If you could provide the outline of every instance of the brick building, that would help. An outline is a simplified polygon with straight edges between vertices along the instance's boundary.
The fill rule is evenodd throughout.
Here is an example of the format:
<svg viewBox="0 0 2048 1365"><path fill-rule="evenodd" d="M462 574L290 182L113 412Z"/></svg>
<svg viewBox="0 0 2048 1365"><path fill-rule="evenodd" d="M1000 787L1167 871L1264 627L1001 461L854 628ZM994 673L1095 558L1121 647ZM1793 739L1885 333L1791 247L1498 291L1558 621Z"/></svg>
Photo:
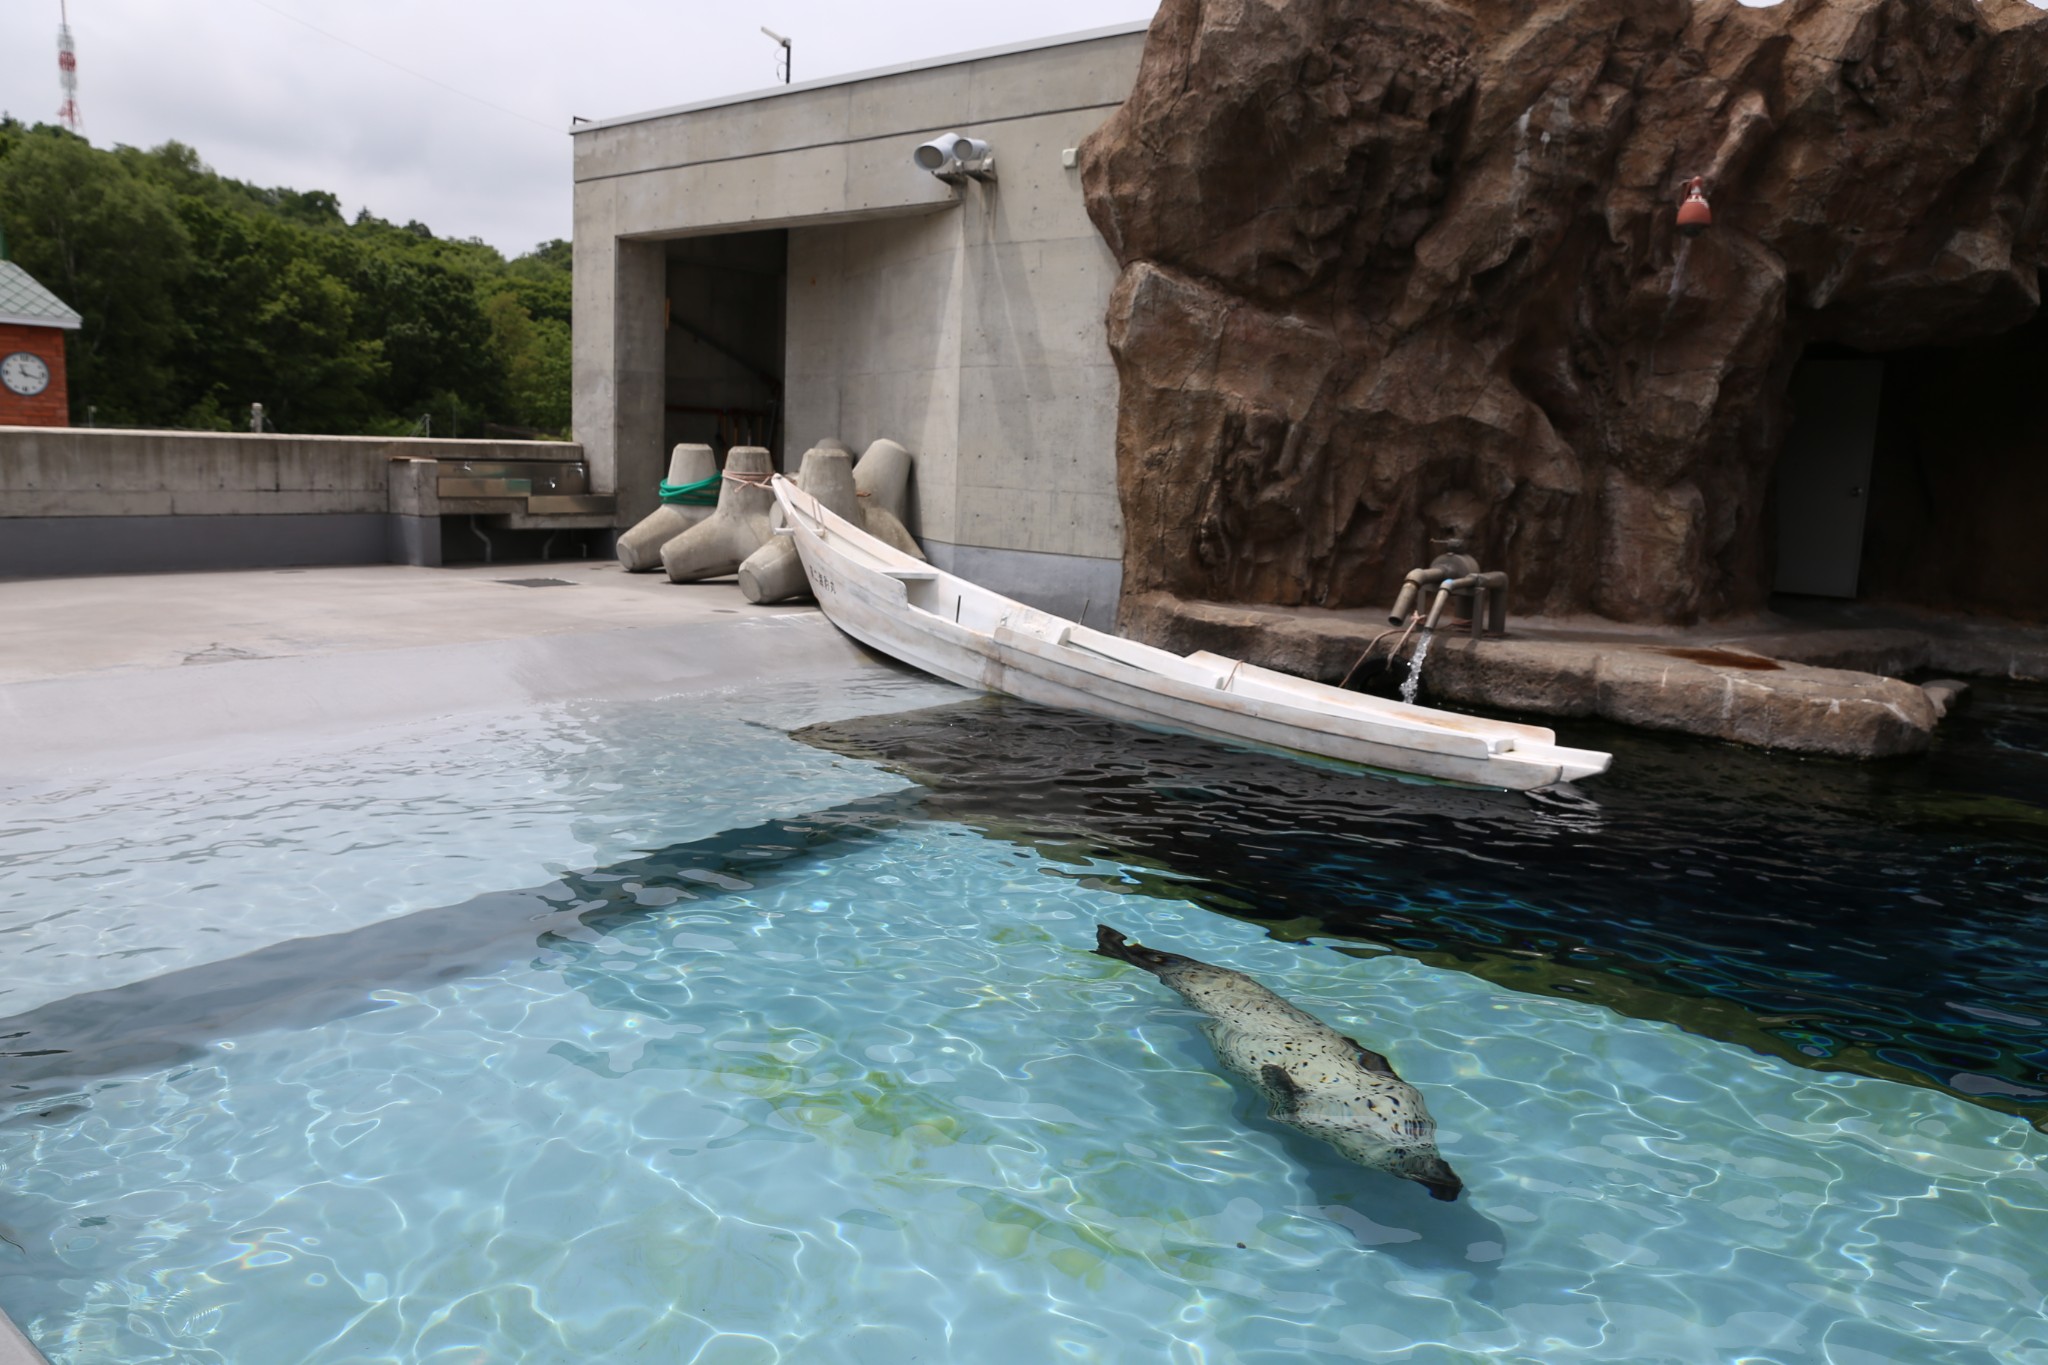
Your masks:
<svg viewBox="0 0 2048 1365"><path fill-rule="evenodd" d="M69 426L64 331L80 328L81 317L15 263L0 258L0 426Z"/></svg>

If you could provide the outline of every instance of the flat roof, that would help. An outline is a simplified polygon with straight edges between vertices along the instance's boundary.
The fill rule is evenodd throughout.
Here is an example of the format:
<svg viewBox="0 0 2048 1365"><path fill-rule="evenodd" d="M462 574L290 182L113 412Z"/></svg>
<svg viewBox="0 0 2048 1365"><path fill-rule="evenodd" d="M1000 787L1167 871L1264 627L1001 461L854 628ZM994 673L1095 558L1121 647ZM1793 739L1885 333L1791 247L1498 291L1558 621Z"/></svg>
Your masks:
<svg viewBox="0 0 2048 1365"><path fill-rule="evenodd" d="M893 65L797 83L772 86L765 89L627 115L572 124L569 131L572 135L662 118L891 76L1027 52L1147 32L1150 21L1137 21Z"/></svg>

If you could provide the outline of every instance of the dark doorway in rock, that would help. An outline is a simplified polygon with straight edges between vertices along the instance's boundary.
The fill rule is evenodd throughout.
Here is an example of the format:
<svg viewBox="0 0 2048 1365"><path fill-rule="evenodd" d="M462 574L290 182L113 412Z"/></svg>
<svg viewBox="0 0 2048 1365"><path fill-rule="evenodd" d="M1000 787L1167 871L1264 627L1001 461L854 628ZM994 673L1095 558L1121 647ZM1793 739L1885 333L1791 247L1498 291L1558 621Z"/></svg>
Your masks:
<svg viewBox="0 0 2048 1365"><path fill-rule="evenodd" d="M1776 592L1839 598L1857 597L1885 372L1883 359L1842 354L1807 355L1796 368L1790 387L1793 418L1775 470L1774 502L1777 517Z"/></svg>
<svg viewBox="0 0 2048 1365"><path fill-rule="evenodd" d="M1778 520L1778 591L2035 619L2048 618L2048 311L2016 329L1979 341L1870 355L1834 347L1811 347L1795 372L1791 391L1798 410L1775 472L1773 495ZM1860 512L1860 534L1845 543L1844 524ZM1853 477L1860 457L1868 478ZM1842 564L1853 557L1845 590Z"/></svg>
<svg viewBox="0 0 2048 1365"><path fill-rule="evenodd" d="M766 446L782 468L784 345L786 294L787 230L770 230L675 239L667 245L665 313L665 451L682 442L709 444L722 460L731 446Z"/></svg>

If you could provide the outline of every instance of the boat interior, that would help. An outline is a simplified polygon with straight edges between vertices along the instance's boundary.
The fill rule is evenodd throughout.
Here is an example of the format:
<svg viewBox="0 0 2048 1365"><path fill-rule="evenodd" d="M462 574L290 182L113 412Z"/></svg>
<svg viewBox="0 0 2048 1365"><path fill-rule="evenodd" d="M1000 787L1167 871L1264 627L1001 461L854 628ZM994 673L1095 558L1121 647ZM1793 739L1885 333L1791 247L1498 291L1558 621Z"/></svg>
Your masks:
<svg viewBox="0 0 2048 1365"><path fill-rule="evenodd" d="M990 639L1001 629L1057 649L1072 650L1180 683L1332 716L1361 717L1432 733L1456 732L1483 740L1487 751L1497 754L1532 744L1553 745L1554 732L1540 727L1445 712L1344 690L1205 651L1182 655L1094 629L1029 606L944 572L869 537L794 490L803 501L794 503L819 534L833 540L835 550L901 583L911 610Z"/></svg>

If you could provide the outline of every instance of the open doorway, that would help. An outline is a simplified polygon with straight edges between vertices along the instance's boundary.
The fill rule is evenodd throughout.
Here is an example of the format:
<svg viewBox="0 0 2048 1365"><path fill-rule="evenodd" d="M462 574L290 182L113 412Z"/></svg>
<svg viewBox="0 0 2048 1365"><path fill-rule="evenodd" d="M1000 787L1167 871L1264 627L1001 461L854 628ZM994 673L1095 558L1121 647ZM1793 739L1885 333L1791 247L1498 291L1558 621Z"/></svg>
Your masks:
<svg viewBox="0 0 2048 1365"><path fill-rule="evenodd" d="M727 450L738 445L766 446L783 468L784 396L783 392L787 230L773 230L676 239L667 245L665 279L665 449L684 442L711 445L722 463Z"/></svg>
<svg viewBox="0 0 2048 1365"><path fill-rule="evenodd" d="M1774 503L1777 517L1776 592L1839 598L1858 597L1875 450L1886 367L1882 358L1844 354L1808 354L1794 371L1789 393L1794 415L1775 469Z"/></svg>
<svg viewBox="0 0 2048 1365"><path fill-rule="evenodd" d="M2004 334L1960 345L1916 348L1876 356L1816 346L1803 358L1793 378L1794 422L1774 475L1778 562L1776 590L2037 619L2048 614L2048 313Z"/></svg>

